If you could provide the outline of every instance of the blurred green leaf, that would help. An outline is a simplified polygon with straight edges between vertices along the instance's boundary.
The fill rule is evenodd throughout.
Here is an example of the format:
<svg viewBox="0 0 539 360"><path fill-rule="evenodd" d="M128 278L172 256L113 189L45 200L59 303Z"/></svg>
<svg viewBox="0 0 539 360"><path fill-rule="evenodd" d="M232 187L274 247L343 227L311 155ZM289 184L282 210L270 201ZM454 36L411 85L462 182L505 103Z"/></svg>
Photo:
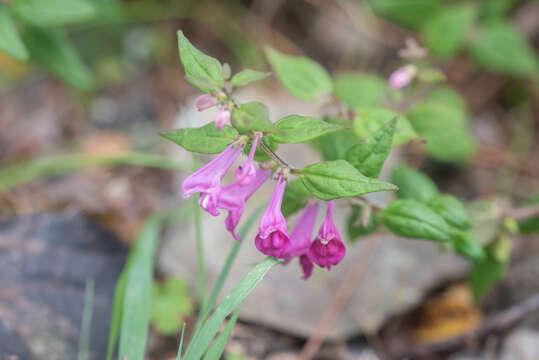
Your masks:
<svg viewBox="0 0 539 360"><path fill-rule="evenodd" d="M249 131L261 131L266 133L275 132L280 132L280 129L275 126L269 119L269 109L263 103L257 102L250 102L239 105L232 110L231 119L232 123L240 132L245 133Z"/></svg>
<svg viewBox="0 0 539 360"><path fill-rule="evenodd" d="M306 204L308 199L311 195L309 191L305 186L300 179L293 179L287 183L284 194L281 209L284 216L287 217L292 214L302 209Z"/></svg>
<svg viewBox="0 0 539 360"><path fill-rule="evenodd" d="M241 308L236 310L228 322L224 329L219 335L215 341L208 350L204 356L204 360L216 360L220 359L224 351L226 344L239 315Z"/></svg>
<svg viewBox="0 0 539 360"><path fill-rule="evenodd" d="M43 29L32 27L27 27L23 33L23 40L29 50L32 61L42 66L49 71L66 82L70 85L83 90L91 90L94 86L93 75L82 61L66 35L61 29Z"/></svg>
<svg viewBox="0 0 539 360"><path fill-rule="evenodd" d="M241 87L249 84L266 78L272 74L269 72L261 72L249 69L245 69L238 73L233 76L231 80L231 84L235 87Z"/></svg>
<svg viewBox="0 0 539 360"><path fill-rule="evenodd" d="M453 196L449 195L436 195L428 201L428 205L436 212L446 220L450 225L463 230L469 229L471 225L468 215L464 206L458 199Z"/></svg>
<svg viewBox="0 0 539 360"><path fill-rule="evenodd" d="M199 128L183 128L162 133L159 135L179 145L190 152L194 152L210 154L220 153L239 136L238 132L231 126L226 126L221 130L218 129L213 121Z"/></svg>
<svg viewBox="0 0 539 360"><path fill-rule="evenodd" d="M482 0L479 10L479 16L480 20L485 21L489 21L498 20L502 18L508 14L511 10L513 6L517 4L519 0Z"/></svg>
<svg viewBox="0 0 539 360"><path fill-rule="evenodd" d="M346 72L337 74L334 78L334 93L336 97L350 108L355 108L361 106L371 106L380 104L383 101L387 91L387 81L379 76L372 74L367 74Z"/></svg>
<svg viewBox="0 0 539 360"><path fill-rule="evenodd" d="M391 182L398 186L397 196L401 198L413 199L422 202L427 202L440 193L435 183L425 174L405 165L401 164L393 169L391 176Z"/></svg>
<svg viewBox="0 0 539 360"><path fill-rule="evenodd" d="M355 205L351 207L352 211L350 215L347 220L347 227L349 239L353 243L358 237L367 235L377 230L382 220L380 216L374 211L369 211L366 217L367 222L367 226L363 226L361 223L361 216L365 216L364 211L366 211L364 206Z"/></svg>
<svg viewBox="0 0 539 360"><path fill-rule="evenodd" d="M393 137L395 130L397 119L395 118L388 122L371 136L365 139L364 141L349 148L346 154L345 159L363 174L368 177L377 178L388 155L391 149Z"/></svg>
<svg viewBox="0 0 539 360"><path fill-rule="evenodd" d="M469 3L460 3L445 7L439 12L427 21L423 29L423 36L428 47L437 55L443 57L451 57L458 51L463 44L470 29L474 22L476 15L475 7Z"/></svg>
<svg viewBox="0 0 539 360"><path fill-rule="evenodd" d="M279 120L274 125L284 132L280 133L275 133L270 135L271 139L278 143L285 144L293 144L305 142L319 137L335 131L342 130L343 126L337 124L329 123L319 119L312 117L294 115L290 115Z"/></svg>
<svg viewBox="0 0 539 360"><path fill-rule="evenodd" d="M521 220L518 224L520 232L524 234L528 234L536 232L539 232L539 215L537 216L533 216L527 219ZM524 205L530 205L530 206L539 204L539 193L537 193L524 203Z"/></svg>
<svg viewBox="0 0 539 360"><path fill-rule="evenodd" d="M331 161L341 159L343 159L348 149L357 142L357 139L353 132L346 130L343 130L325 135L315 139L311 143L315 149L319 151L324 161Z"/></svg>
<svg viewBox="0 0 539 360"><path fill-rule="evenodd" d="M3 51L17 59L22 60L27 60L29 56L28 52L17 31L15 24L11 18L11 16L9 12L4 4L0 3L0 34L2 34L0 38L0 51Z"/></svg>
<svg viewBox="0 0 539 360"><path fill-rule="evenodd" d="M172 335L177 334L180 325L183 321L184 317L190 314L194 308L189 294L189 290L185 282L172 277L167 277L163 283L158 283L154 281L152 288L152 293L150 323L160 332L166 335Z"/></svg>
<svg viewBox="0 0 539 360"><path fill-rule="evenodd" d="M218 60L205 54L192 45L190 41L186 38L181 30L178 33L178 44L180 60L184 68L186 79L203 92L208 92L220 89L223 87L224 83L222 72L222 66Z"/></svg>
<svg viewBox="0 0 539 360"><path fill-rule="evenodd" d="M109 330L109 336L107 350L107 355L106 359L109 360L111 359L120 331L121 324L122 320L126 286L127 274L130 262L130 258L129 257L125 264L121 274L116 284L112 308L111 319Z"/></svg>
<svg viewBox="0 0 539 360"><path fill-rule="evenodd" d="M488 255L484 260L474 262L472 270L469 276L469 281L473 294L475 302L479 302L483 297L503 276L507 267L507 263L499 261Z"/></svg>
<svg viewBox="0 0 539 360"><path fill-rule="evenodd" d="M393 191L397 189L395 185L367 177L363 175L355 168L345 160L335 160L337 161L322 162L309 165L297 171L296 174L300 178L307 189L315 196L323 200L329 200L341 198L358 196L367 193L382 191Z"/></svg>
<svg viewBox="0 0 539 360"><path fill-rule="evenodd" d="M417 77L421 82L426 83L431 83L429 84L444 82L446 79L445 75L439 70L434 68L423 68L418 71L417 76Z"/></svg>
<svg viewBox="0 0 539 360"><path fill-rule="evenodd" d="M448 242L452 240L452 232L450 226L445 222L443 218L436 213L426 205L418 201L410 199L399 199L386 206L383 211L383 220L385 225L396 235L408 238L431 240L442 242Z"/></svg>
<svg viewBox="0 0 539 360"><path fill-rule="evenodd" d="M441 10L440 0L368 0L368 3L376 14L383 16L400 25L411 28L416 28L424 24L429 19L433 17L437 12Z"/></svg>
<svg viewBox="0 0 539 360"><path fill-rule="evenodd" d="M539 65L538 59L534 49L527 41L521 33L510 23L501 21L484 24L480 30L478 35L473 39L470 49L471 54L478 64L491 71L499 72L515 76L524 76L535 75L538 73Z"/></svg>
<svg viewBox="0 0 539 360"><path fill-rule="evenodd" d="M456 232L453 242L453 246L456 253L470 260L475 261L483 261L486 257L486 253L481 245L470 234L461 232Z"/></svg>
<svg viewBox="0 0 539 360"><path fill-rule="evenodd" d="M384 127L387 123L397 117L397 122L395 128L393 138L393 145L397 146L402 145L417 137L417 135L406 117L392 110L380 107L362 107L355 109L357 114L353 122L353 129L356 135L360 138L366 138L372 135Z"/></svg>
<svg viewBox="0 0 539 360"><path fill-rule="evenodd" d="M306 57L296 56L292 56L281 53L269 47L265 49L267 58L281 83L292 95L304 100L311 100L323 94L331 92L332 88L332 84L331 79L325 69L318 63Z"/></svg>
<svg viewBox="0 0 539 360"><path fill-rule="evenodd" d="M94 5L91 1L83 0L12 0L12 11L22 22L41 27L56 27L68 24L71 24L91 19L95 16L96 12Z"/></svg>

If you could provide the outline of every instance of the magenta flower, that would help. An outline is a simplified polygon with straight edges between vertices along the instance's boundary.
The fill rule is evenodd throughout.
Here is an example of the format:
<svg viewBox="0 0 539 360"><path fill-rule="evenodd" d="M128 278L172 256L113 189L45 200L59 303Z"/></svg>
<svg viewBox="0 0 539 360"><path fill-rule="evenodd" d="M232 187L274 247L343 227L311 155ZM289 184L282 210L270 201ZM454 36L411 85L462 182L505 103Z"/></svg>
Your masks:
<svg viewBox="0 0 539 360"><path fill-rule="evenodd" d="M246 162L238 167L236 171L236 180L242 185L248 184L252 181L256 174L256 170L253 159L255 154L257 145L259 140L262 135L260 132L256 132L255 137L252 144L248 158Z"/></svg>
<svg viewBox="0 0 539 360"><path fill-rule="evenodd" d="M288 236L286 221L281 211L281 205L286 183L281 174L279 179L267 208L261 220L259 231L255 239L255 244L258 250L267 255L273 256L277 258L285 258L290 246L290 240Z"/></svg>
<svg viewBox="0 0 539 360"><path fill-rule="evenodd" d="M225 107L219 110L215 120L216 126L219 130L222 130L225 126L230 125L230 118L231 114L229 109Z"/></svg>
<svg viewBox="0 0 539 360"><path fill-rule="evenodd" d="M255 170L256 174L250 183L246 185L242 185L240 182L236 181L222 188L217 204L218 208L224 209L229 211L228 217L226 218L225 223L227 229L237 241L242 239L235 233L235 229L241 218L244 208L246 202L269 177L271 173L271 169L260 169Z"/></svg>
<svg viewBox="0 0 539 360"><path fill-rule="evenodd" d="M286 261L294 257L299 257L299 261L304 273L304 279L308 279L312 273L313 265L308 253L312 242L312 235L318 210L318 203L311 204L307 204L304 209L300 218L290 236L290 248L288 254L286 254Z"/></svg>
<svg viewBox="0 0 539 360"><path fill-rule="evenodd" d="M217 208L217 203L221 189L221 180L239 155L242 150L243 146L233 142L220 154L202 168L188 176L182 183L182 194L186 198L197 192L201 193L199 202L201 207L213 216L219 215Z"/></svg>
<svg viewBox="0 0 539 360"><path fill-rule="evenodd" d="M389 79L389 83L392 88L397 90L409 85L415 75L417 71L416 67L413 65L407 65L402 67L401 67L396 70L390 75Z"/></svg>
<svg viewBox="0 0 539 360"><path fill-rule="evenodd" d="M343 243L342 243L340 235L333 221L333 214L334 200L328 202L328 205L326 215L324 222L320 228L317 236L311 245L309 252L310 259L319 266L325 267L329 270L333 265L337 265L342 259L346 253L346 249Z"/></svg>
<svg viewBox="0 0 539 360"><path fill-rule="evenodd" d="M198 96L196 100L195 101L195 107L196 107L198 111L202 111L211 107L217 104L217 100L211 95L213 94L204 94L199 96Z"/></svg>

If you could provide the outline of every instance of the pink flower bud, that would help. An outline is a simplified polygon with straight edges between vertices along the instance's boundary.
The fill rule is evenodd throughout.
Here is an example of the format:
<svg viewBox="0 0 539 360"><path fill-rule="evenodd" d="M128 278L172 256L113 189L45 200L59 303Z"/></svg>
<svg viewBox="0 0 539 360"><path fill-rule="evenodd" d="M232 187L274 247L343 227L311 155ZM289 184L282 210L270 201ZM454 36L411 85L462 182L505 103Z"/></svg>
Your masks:
<svg viewBox="0 0 539 360"><path fill-rule="evenodd" d="M256 170L253 159L256 151L257 144L259 140L262 135L260 132L257 132L253 141L247 161L243 164L238 167L236 171L236 179L241 185L245 185L250 183L255 176Z"/></svg>
<svg viewBox="0 0 539 360"><path fill-rule="evenodd" d="M409 85L415 75L417 71L416 67L413 65L407 65L402 67L401 67L396 70L390 75L389 79L389 83L392 88L397 90Z"/></svg>
<svg viewBox="0 0 539 360"><path fill-rule="evenodd" d="M309 253L311 261L322 267L326 267L329 270L333 265L337 265L345 255L346 249L343 243L342 243L340 235L333 221L333 211L334 201L332 200L328 202L328 206L324 222L320 228L317 236L311 245Z"/></svg>
<svg viewBox="0 0 539 360"><path fill-rule="evenodd" d="M217 100L210 94L204 94L199 96L198 96L195 101L195 107L196 107L198 111L202 111L213 106L217 104Z"/></svg>
<svg viewBox="0 0 539 360"><path fill-rule="evenodd" d="M225 126L230 125L230 117L231 115L229 110L225 108L219 110L215 120L216 124L216 127L220 130L222 130Z"/></svg>

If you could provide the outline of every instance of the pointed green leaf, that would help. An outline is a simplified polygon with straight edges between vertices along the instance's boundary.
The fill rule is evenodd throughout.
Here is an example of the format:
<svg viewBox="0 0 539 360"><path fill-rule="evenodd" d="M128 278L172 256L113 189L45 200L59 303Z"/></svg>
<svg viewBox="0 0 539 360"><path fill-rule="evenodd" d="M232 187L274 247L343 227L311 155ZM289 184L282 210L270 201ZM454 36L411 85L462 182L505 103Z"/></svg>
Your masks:
<svg viewBox="0 0 539 360"><path fill-rule="evenodd" d="M405 165L399 165L393 169L391 177L392 183L399 187L397 194L398 197L412 199L423 202L427 202L435 196L439 194L439 191L435 183L425 174Z"/></svg>
<svg viewBox="0 0 539 360"><path fill-rule="evenodd" d="M368 3L376 14L383 16L400 25L411 28L416 28L424 24L424 22L441 10L441 5L439 0L368 0Z"/></svg>
<svg viewBox="0 0 539 360"><path fill-rule="evenodd" d="M444 218L448 224L457 228L465 230L469 228L471 225L468 215L464 206L460 201L453 196L449 195L437 195L428 200L428 206L430 207L437 213Z"/></svg>
<svg viewBox="0 0 539 360"><path fill-rule="evenodd" d="M357 138L354 133L348 130L341 130L320 137L313 140L311 143L314 148L321 153L322 159L325 161L331 161L341 159L343 159L348 149L357 142Z"/></svg>
<svg viewBox="0 0 539 360"><path fill-rule="evenodd" d="M27 50L18 33L15 25L11 18L6 6L0 2L0 34L2 34L0 37L0 51L4 51L14 58L21 60L27 60L29 55Z"/></svg>
<svg viewBox="0 0 539 360"><path fill-rule="evenodd" d="M486 257L486 253L481 245L470 234L462 232L457 232L453 241L453 246L456 253L470 260L475 261L483 261Z"/></svg>
<svg viewBox="0 0 539 360"><path fill-rule="evenodd" d="M383 101L388 89L387 81L379 76L372 74L346 72L337 74L334 79L334 93L337 98L350 108L355 108L361 106L372 106L380 104Z"/></svg>
<svg viewBox="0 0 539 360"><path fill-rule="evenodd" d="M284 216L287 217L303 208L306 204L309 197L311 196L309 191L300 179L295 179L288 182L285 188L281 209Z"/></svg>
<svg viewBox="0 0 539 360"><path fill-rule="evenodd" d="M346 154L345 159L363 174L369 177L377 178L387 157L390 152L397 119L395 117L371 136L367 138L362 142L351 147Z"/></svg>
<svg viewBox="0 0 539 360"><path fill-rule="evenodd" d="M417 137L417 135L410 124L407 118L392 110L380 107L361 107L356 109L357 114L353 122L353 130L359 138L365 138L370 136L380 129L392 119L397 118L393 139L393 145L402 145Z"/></svg>
<svg viewBox="0 0 539 360"><path fill-rule="evenodd" d="M448 242L452 240L452 231L450 226L446 223L444 219L423 203L410 199L400 199L393 202L386 207L383 212L383 220L386 226L395 234L402 237L420 239L431 240L441 242Z"/></svg>
<svg viewBox="0 0 539 360"><path fill-rule="evenodd" d="M484 295L502 278L507 268L507 262L501 262L489 255L483 260L474 262L472 270L469 276L469 282L473 292L475 302L479 302Z"/></svg>
<svg viewBox="0 0 539 360"><path fill-rule="evenodd" d="M329 123L313 117L307 117L295 115L291 115L281 119L275 123L275 126L284 132L280 133L270 134L271 139L282 144L293 144L305 142L330 133L343 129L344 127L341 125Z"/></svg>
<svg viewBox="0 0 539 360"><path fill-rule="evenodd" d="M23 39L30 53L31 60L40 65L69 84L80 89L87 90L91 90L94 85L92 73L90 71L82 61L65 33L60 29L47 29L27 27L23 34Z"/></svg>
<svg viewBox="0 0 539 360"><path fill-rule="evenodd" d="M511 23L505 22L492 22L483 25L477 37L474 38L470 48L471 54L478 64L489 70L516 76L520 76L537 75L539 68L539 62L536 53L533 48L524 37Z"/></svg>
<svg viewBox="0 0 539 360"><path fill-rule="evenodd" d="M246 69L238 73L233 76L230 82L235 87L241 87L249 84L266 78L272 74L269 72L261 72L249 69Z"/></svg>
<svg viewBox="0 0 539 360"><path fill-rule="evenodd" d="M367 193L382 191L393 191L398 189L395 185L367 177L363 175L355 168L345 160L316 163L305 167L297 172L298 175L307 189L315 196L323 200L329 200L341 198L358 196Z"/></svg>
<svg viewBox="0 0 539 360"><path fill-rule="evenodd" d="M269 120L269 111L265 104L258 102L251 102L242 104L232 110L232 115L231 120L233 124L240 132L244 133L250 131L261 131L267 133L281 131Z"/></svg>
<svg viewBox="0 0 539 360"><path fill-rule="evenodd" d="M12 3L12 11L22 22L41 27L55 27L88 20L94 17L96 13L95 5L91 2L86 0L15 0Z"/></svg>
<svg viewBox="0 0 539 360"><path fill-rule="evenodd" d="M332 88L332 84L331 79L325 69L318 63L306 57L286 55L268 47L265 50L267 58L281 83L291 94L301 99L310 100L315 98L322 94L331 92Z"/></svg>
<svg viewBox="0 0 539 360"><path fill-rule="evenodd" d="M428 47L437 55L444 57L451 57L458 51L465 41L468 33L476 17L475 7L469 3L463 3L446 7L427 21L423 30L423 36Z"/></svg>
<svg viewBox="0 0 539 360"><path fill-rule="evenodd" d="M163 137L181 146L188 151L193 152L211 154L220 153L239 136L238 132L231 126L225 126L222 130L218 130L214 122L211 122L199 128L184 128L159 134Z"/></svg>
<svg viewBox="0 0 539 360"><path fill-rule="evenodd" d="M241 309L237 309L234 313L228 322L225 328L219 335L215 341L205 354L204 360L215 360L220 359L230 335L239 315Z"/></svg>
<svg viewBox="0 0 539 360"><path fill-rule="evenodd" d="M179 56L188 80L193 79L193 85L198 87L201 91L206 92L220 89L224 86L224 81L222 73L222 66L218 60L205 54L192 45L190 41L186 38L181 30L178 33L178 40ZM203 82L207 82L208 86L202 86Z"/></svg>

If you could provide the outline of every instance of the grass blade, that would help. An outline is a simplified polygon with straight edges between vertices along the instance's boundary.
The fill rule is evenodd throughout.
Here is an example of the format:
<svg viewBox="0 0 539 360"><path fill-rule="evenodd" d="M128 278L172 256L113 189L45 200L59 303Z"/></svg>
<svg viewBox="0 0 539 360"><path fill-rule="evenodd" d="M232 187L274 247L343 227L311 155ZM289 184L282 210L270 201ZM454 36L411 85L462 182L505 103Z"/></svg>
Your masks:
<svg viewBox="0 0 539 360"><path fill-rule="evenodd" d="M281 261L271 257L267 257L266 259L258 264L246 274L221 303L200 330L198 336L193 338L184 358L186 360L199 360L204 353L215 336L226 317L242 302L269 270L272 267Z"/></svg>
<svg viewBox="0 0 539 360"><path fill-rule="evenodd" d="M127 267L125 289L123 305L123 314L121 322L118 359L142 360L144 356L148 331L150 315L152 280L153 280L154 258L157 245L157 240L163 219L163 216L155 215L148 218L137 236L136 243L129 260L129 266Z"/></svg>
<svg viewBox="0 0 539 360"><path fill-rule="evenodd" d="M181 356L183 347L184 334L185 330L185 322L182 326L181 334L180 339L176 360L181 360Z"/></svg>
<svg viewBox="0 0 539 360"><path fill-rule="evenodd" d="M85 295L83 311L82 316L80 333L79 338L79 345L78 360L88 360L89 358L90 341L91 333L91 326L93 310L94 290L94 283L92 279L88 279L86 283Z"/></svg>
<svg viewBox="0 0 539 360"><path fill-rule="evenodd" d="M197 253L197 260L198 282L199 302L199 306L202 310L205 306L206 282L206 278L204 262L204 250L202 228L201 219L201 215L199 203L199 199L200 195L196 194L193 198L193 209L195 228L196 247Z"/></svg>
<svg viewBox="0 0 539 360"><path fill-rule="evenodd" d="M106 359L111 360L114 349L119 333L122 319L123 311L123 306L125 294L126 283L128 267L129 267L129 259L128 259L116 285L112 311L111 318L111 322L109 332L109 337L107 351L107 355Z"/></svg>
<svg viewBox="0 0 539 360"><path fill-rule="evenodd" d="M226 344L239 315L241 308L238 308L228 322L225 328L219 335L213 344L206 353L203 360L220 360L221 356L224 351Z"/></svg>

